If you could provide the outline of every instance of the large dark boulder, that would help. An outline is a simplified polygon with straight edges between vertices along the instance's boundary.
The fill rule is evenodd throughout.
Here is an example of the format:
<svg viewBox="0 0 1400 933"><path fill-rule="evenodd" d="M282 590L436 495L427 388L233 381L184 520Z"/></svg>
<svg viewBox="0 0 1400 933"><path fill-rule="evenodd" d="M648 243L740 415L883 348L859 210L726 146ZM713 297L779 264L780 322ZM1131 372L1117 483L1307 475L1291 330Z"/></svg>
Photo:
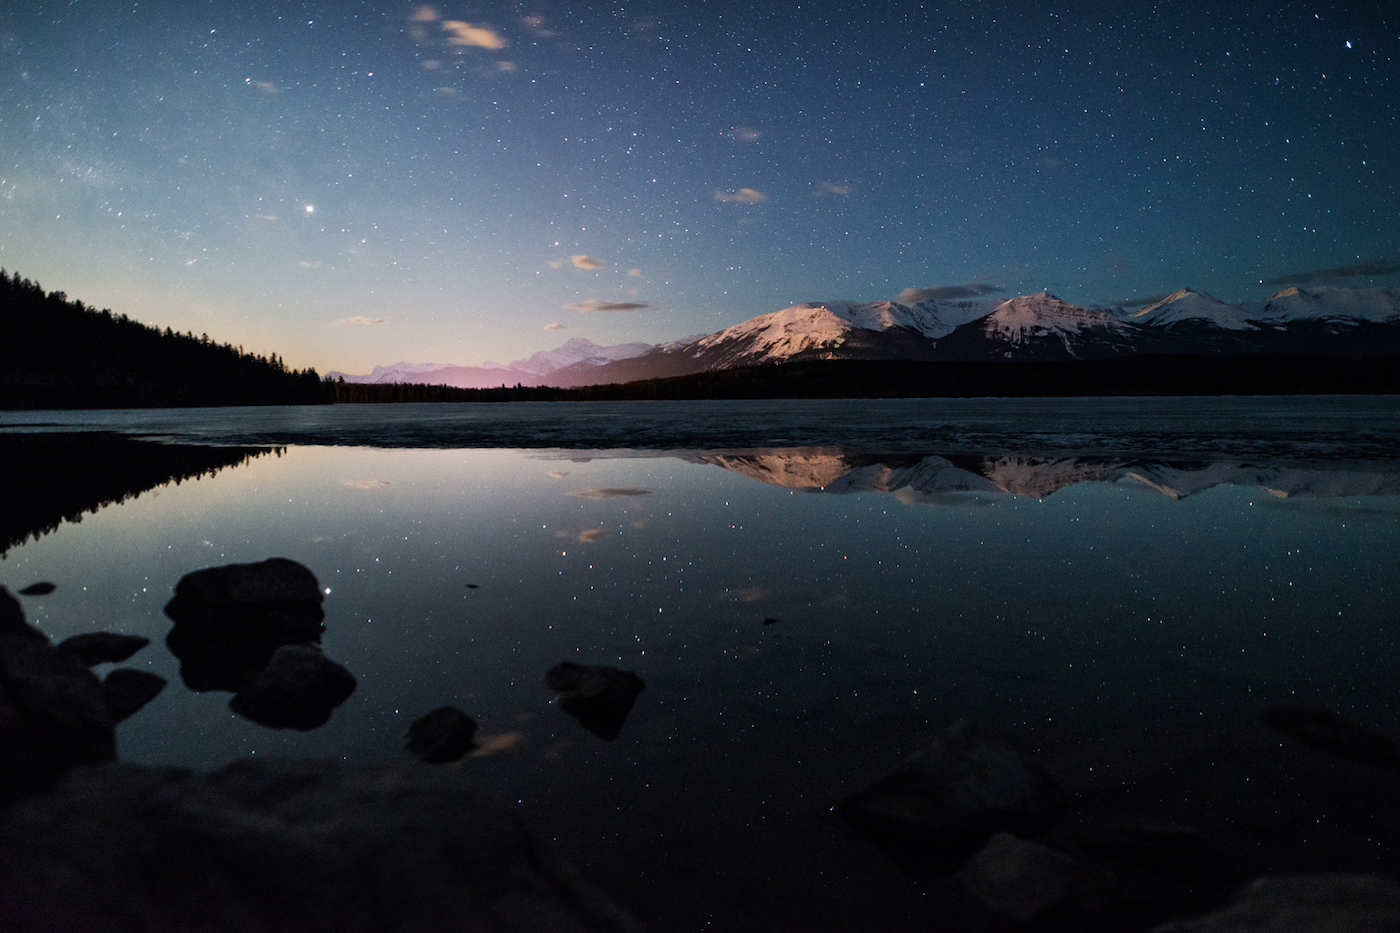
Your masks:
<svg viewBox="0 0 1400 933"><path fill-rule="evenodd" d="M303 565L284 558L273 558L259 563L226 565L193 572L181 578L165 611L175 624L165 640L169 649L181 662L181 678L194 691L222 690L238 693L258 674L280 647L291 644L319 643L324 627L323 595L313 573Z"/></svg>
<svg viewBox="0 0 1400 933"><path fill-rule="evenodd" d="M605 666L585 666L565 661L554 666L546 673L545 684L556 693L556 703L581 723L589 731L609 742L616 738L637 697L645 690L645 684L636 674Z"/></svg>
<svg viewBox="0 0 1400 933"><path fill-rule="evenodd" d="M405 748L423 761L431 763L446 763L459 760L473 749L477 723L463 711L451 706L443 706L417 719L410 727L405 738Z"/></svg>
<svg viewBox="0 0 1400 933"><path fill-rule="evenodd" d="M108 761L115 757L115 724L97 677L74 654L56 649L45 635L26 621L18 601L4 588L0 586L0 806L50 786L67 770L80 764Z"/></svg>
<svg viewBox="0 0 1400 933"><path fill-rule="evenodd" d="M344 702L356 688L356 679L344 667L325 657L319 649L311 645L288 645L277 649L264 667L230 700L230 708L246 718L271 728L315 729L327 722L333 710Z"/></svg>
<svg viewBox="0 0 1400 933"><path fill-rule="evenodd" d="M917 877L954 873L998 831L1033 837L1049 828L1067 809L1064 794L1045 770L1024 758L1002 739L963 720L948 727L931 746L837 805L842 816L907 872Z"/></svg>
<svg viewBox="0 0 1400 933"><path fill-rule="evenodd" d="M516 818L467 784L461 771L418 765L389 767L318 761L246 759L207 775L121 763L77 769L53 793L30 799L0 815L0 929L119 933L202 933L387 931L501 933L603 933L638 930L630 917L549 853Z"/></svg>

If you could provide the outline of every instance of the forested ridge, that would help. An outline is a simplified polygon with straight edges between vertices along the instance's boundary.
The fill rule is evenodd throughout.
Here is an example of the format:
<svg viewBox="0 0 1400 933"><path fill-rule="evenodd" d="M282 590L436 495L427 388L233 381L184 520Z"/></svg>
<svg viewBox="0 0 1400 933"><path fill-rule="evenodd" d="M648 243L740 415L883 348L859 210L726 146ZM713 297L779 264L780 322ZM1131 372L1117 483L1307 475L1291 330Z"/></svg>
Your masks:
<svg viewBox="0 0 1400 933"><path fill-rule="evenodd" d="M0 408L19 409L161 407L330 403L335 395L314 369L290 370L277 355L263 356L212 341L207 334L180 333L147 325L106 309L100 311L57 291L46 293L40 284L0 269Z"/></svg>

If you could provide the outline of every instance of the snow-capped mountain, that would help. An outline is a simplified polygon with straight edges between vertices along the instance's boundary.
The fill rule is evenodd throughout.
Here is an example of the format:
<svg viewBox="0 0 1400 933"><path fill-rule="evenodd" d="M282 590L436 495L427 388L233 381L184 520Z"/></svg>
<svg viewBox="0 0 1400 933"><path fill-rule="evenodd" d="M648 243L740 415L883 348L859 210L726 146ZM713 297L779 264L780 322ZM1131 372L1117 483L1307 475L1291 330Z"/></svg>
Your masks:
<svg viewBox="0 0 1400 933"><path fill-rule="evenodd" d="M987 315L956 328L939 346L947 358L1052 359L1100 358L1133 351L1134 345L1143 343L1144 336L1140 328L1109 312L1071 305L1046 291L1018 297L1000 303Z"/></svg>
<svg viewBox="0 0 1400 933"><path fill-rule="evenodd" d="M467 387L489 387L512 384L571 387L685 375L717 370L818 359L1007 361L1084 360L1139 355L1211 356L1261 353L1348 356L1400 353L1400 288L1289 288L1258 304L1230 304L1186 287L1136 312L1094 309L1073 305L1047 292L1007 299L929 300L918 303L833 301L804 303L755 317L708 335L697 335L655 346L633 342L604 348L580 337L505 366L490 362L474 367L398 363L363 376L343 376L350 382L420 382Z"/></svg>
<svg viewBox="0 0 1400 933"><path fill-rule="evenodd" d="M1135 323L1160 327L1175 328L1179 325L1196 326L1212 326L1236 331L1259 330L1258 325L1251 322L1242 306L1229 304L1189 288L1182 288L1163 299L1140 310L1127 315L1126 320Z"/></svg>
<svg viewBox="0 0 1400 933"><path fill-rule="evenodd" d="M1384 323L1400 319L1400 288L1355 288L1333 287L1305 288L1292 287L1283 290L1267 298L1256 317L1269 323L1308 320Z"/></svg>

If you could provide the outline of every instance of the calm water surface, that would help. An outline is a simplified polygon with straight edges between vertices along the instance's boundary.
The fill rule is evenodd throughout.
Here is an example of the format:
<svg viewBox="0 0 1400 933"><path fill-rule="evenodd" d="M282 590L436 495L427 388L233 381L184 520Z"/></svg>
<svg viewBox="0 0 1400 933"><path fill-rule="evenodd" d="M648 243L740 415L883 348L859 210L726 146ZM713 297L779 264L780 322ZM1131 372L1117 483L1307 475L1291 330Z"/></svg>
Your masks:
<svg viewBox="0 0 1400 933"><path fill-rule="evenodd" d="M139 633L154 642L131 661L172 681L162 696L118 729L122 758L208 768L245 755L288 754L399 761L406 726L431 708L454 703L479 721L481 750L459 766L519 809L533 828L656 929L929 929L941 884L908 881L829 810L962 716L975 718L1051 769L1072 797L1071 827L1126 822L1197 826L1252 875L1265 871L1400 869L1394 777L1293 745L1256 719L1269 705L1310 704L1400 736L1395 597L1400 541L1400 407L1391 399L1218 399L344 407L314 409L0 413L4 433L112 431L179 443L276 445L278 449L196 481L162 485L11 549L0 564L0 582L14 590L40 579L59 584L53 596L24 600L29 617L54 638L97 629ZM170 626L161 611L180 575L201 567L276 556L304 562L327 589L324 650L358 677L359 689L322 730L275 733L230 714L227 694L189 692L162 641ZM648 685L616 742L601 742L552 705L542 674L561 659L633 669Z"/></svg>

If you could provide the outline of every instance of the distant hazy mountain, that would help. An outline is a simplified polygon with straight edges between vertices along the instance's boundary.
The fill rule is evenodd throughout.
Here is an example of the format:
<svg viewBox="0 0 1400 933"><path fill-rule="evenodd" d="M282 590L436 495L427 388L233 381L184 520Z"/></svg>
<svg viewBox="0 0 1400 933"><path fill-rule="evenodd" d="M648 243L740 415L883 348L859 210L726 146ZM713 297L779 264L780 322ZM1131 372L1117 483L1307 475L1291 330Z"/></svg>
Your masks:
<svg viewBox="0 0 1400 933"><path fill-rule="evenodd" d="M538 352L526 359L517 360L505 365L488 361L479 366L459 366L450 364L401 362L388 366L376 366L369 374L355 375L331 371L326 377L353 383L420 383L468 388L484 388L519 384L529 386L551 384L544 377L568 366L588 370L604 364L637 356L654 349L652 344L632 343L603 347L583 338L572 338L555 350Z"/></svg>
<svg viewBox="0 0 1400 933"><path fill-rule="evenodd" d="M931 300L909 305L893 302L808 302L756 317L716 332L655 346L638 343L602 347L580 338L505 366L488 362L479 367L396 364L362 376L343 376L348 382L424 382L470 388L509 385L573 387L677 376L724 369L820 359L1007 361L1040 361L1104 359L1143 354L1226 355L1270 352L1341 357L1400 352L1400 288L1288 288L1259 303L1228 304L1187 287L1139 311L1093 309L1072 305L1047 292L1007 299Z"/></svg>

